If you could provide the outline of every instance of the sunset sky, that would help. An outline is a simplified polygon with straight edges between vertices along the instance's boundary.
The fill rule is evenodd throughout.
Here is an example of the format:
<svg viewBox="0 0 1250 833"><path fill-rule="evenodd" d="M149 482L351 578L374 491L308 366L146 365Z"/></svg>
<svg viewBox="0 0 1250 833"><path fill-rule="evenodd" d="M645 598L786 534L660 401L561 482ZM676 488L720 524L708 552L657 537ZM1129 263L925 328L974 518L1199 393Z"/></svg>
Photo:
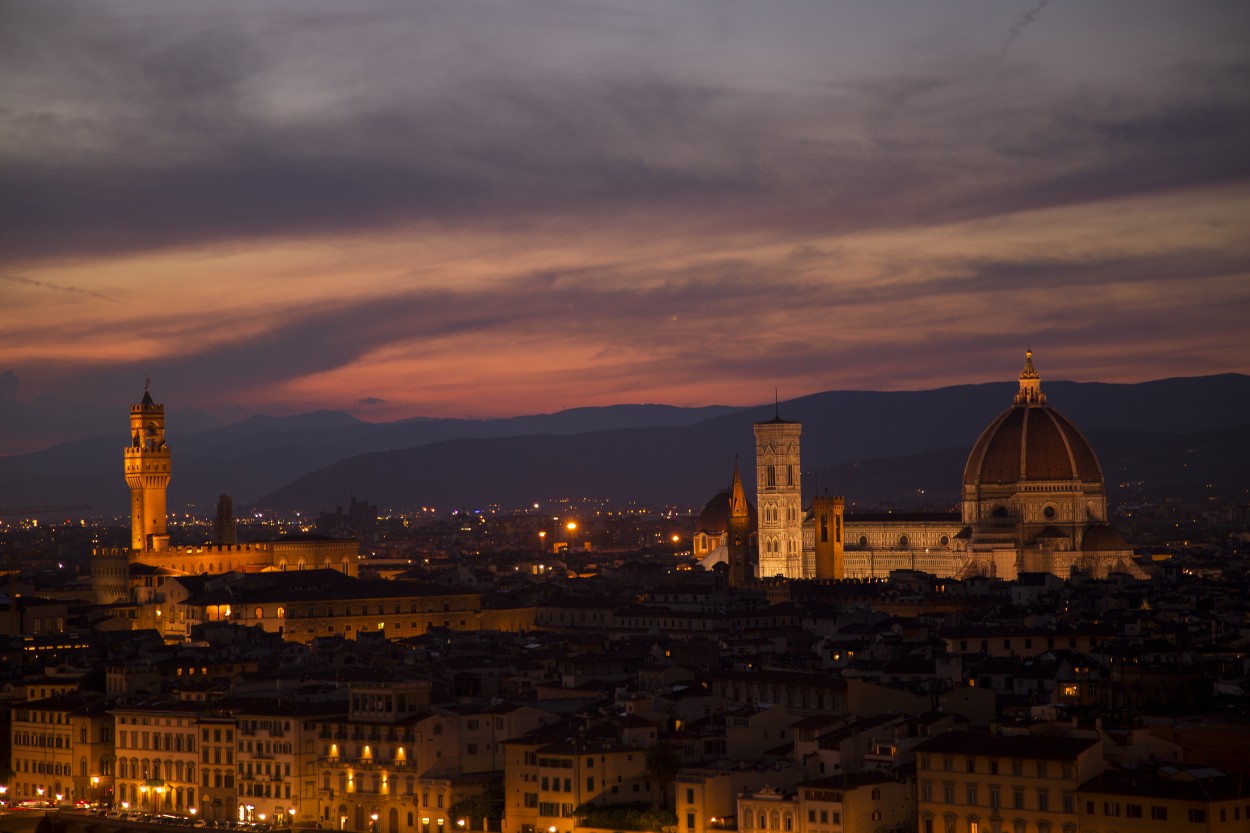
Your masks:
<svg viewBox="0 0 1250 833"><path fill-rule="evenodd" d="M341 409L371 421L420 416L494 417L615 403L748 404L833 389L912 389L1014 378L1030 344L1044 378L1115 382L1250 370L1250 2L1036 1L917 2L808 0L398 0L394 2L94 0L90 2L0 2L0 454L28 451L74 437L125 431L126 409L151 375L153 394L169 408L171 433L255 414Z"/></svg>

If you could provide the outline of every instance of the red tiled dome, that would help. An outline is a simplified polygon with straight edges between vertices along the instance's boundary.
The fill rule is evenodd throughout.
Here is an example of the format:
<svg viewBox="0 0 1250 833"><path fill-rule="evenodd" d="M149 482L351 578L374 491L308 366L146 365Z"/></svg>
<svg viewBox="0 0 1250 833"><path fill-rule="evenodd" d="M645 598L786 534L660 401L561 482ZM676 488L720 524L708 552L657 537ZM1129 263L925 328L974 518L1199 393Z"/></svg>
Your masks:
<svg viewBox="0 0 1250 833"><path fill-rule="evenodd" d="M1002 413L983 432L970 453L963 476L965 485L990 484L1008 484L1026 481L1063 481L1102 482L1102 473L1096 457L1088 442L1068 420L1048 405L1020 403Z"/></svg>

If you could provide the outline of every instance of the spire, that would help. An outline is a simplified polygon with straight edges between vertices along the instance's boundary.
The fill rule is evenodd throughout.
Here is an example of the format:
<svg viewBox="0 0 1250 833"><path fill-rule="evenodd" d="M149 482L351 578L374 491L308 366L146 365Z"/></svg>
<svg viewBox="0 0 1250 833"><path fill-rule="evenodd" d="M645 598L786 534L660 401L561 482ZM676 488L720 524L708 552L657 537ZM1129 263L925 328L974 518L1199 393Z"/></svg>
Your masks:
<svg viewBox="0 0 1250 833"><path fill-rule="evenodd" d="M143 399L141 400L141 404L146 408L155 404L150 394L150 387L151 381L150 376L145 375L145 387Z"/></svg>
<svg viewBox="0 0 1250 833"><path fill-rule="evenodd" d="M733 476L731 488L730 505L730 516L742 518L749 517L749 512L740 474L737 456L735 458Z"/></svg>
<svg viewBox="0 0 1250 833"><path fill-rule="evenodd" d="M1032 406L1045 404L1047 398L1041 393L1040 384L1040 375L1034 366L1032 358L1033 354L1030 346L1026 351L1026 361L1024 367L1019 376L1019 389L1014 401L1016 405L1026 404Z"/></svg>

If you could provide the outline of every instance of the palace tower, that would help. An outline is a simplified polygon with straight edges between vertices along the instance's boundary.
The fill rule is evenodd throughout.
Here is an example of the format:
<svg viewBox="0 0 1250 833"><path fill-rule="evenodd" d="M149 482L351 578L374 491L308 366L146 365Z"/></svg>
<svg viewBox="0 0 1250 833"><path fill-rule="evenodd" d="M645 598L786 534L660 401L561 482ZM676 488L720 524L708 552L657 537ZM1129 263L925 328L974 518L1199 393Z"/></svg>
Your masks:
<svg viewBox="0 0 1250 833"><path fill-rule="evenodd" d="M170 451L165 439L165 418L163 405L154 403L147 386L140 404L131 406L130 426L131 444L124 449L124 466L125 478L131 493L131 550L145 552L158 552L168 549L166 491L170 478Z"/></svg>

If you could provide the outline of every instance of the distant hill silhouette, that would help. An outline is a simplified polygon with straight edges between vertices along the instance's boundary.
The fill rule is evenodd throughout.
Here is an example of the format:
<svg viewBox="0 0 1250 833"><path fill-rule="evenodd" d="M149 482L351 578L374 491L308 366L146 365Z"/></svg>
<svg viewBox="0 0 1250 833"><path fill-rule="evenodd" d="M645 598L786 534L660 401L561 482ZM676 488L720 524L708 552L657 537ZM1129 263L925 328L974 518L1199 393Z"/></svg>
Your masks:
<svg viewBox="0 0 1250 833"><path fill-rule="evenodd" d="M343 503L353 493L385 508L519 506L551 498L587 496L699 507L729 480L735 454L740 458L752 492L753 423L774 416L774 406L690 409L651 405L588 408L502 420L420 419L374 425L334 411L281 418L254 417L229 426L178 435L176 403L167 403L173 456L170 510L193 504L204 515L222 492L233 494L236 505L313 512ZM856 504L945 505L955 503L966 452L987 423L1011 403L1015 382L958 386L914 392L834 391L780 403L781 416L803 423L804 490L843 494ZM1114 500L1119 483L1145 482L1164 490L1202 481L1237 489L1237 460L1244 460L1244 424L1250 411L1250 376L1230 374L1129 384L1043 382L1048 398L1091 439L1103 465ZM31 454L0 459L0 505L89 503L99 513L124 514L128 497L119 467L127 414L119 414L116 436L97 437Z"/></svg>

